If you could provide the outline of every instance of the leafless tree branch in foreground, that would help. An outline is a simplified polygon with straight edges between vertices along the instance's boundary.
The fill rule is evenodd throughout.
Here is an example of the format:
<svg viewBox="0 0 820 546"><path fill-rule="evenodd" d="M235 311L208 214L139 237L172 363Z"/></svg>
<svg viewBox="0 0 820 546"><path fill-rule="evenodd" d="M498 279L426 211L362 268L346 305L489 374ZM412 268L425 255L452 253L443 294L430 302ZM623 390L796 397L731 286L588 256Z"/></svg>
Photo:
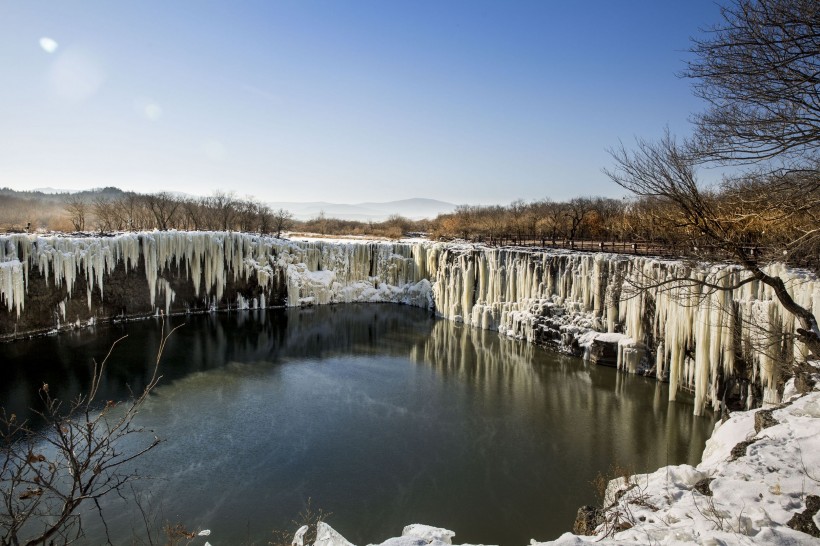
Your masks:
<svg viewBox="0 0 820 546"><path fill-rule="evenodd" d="M149 452L160 443L159 437L135 424L137 414L160 379L159 365L163 349L175 328L162 336L151 376L143 390L124 402L99 400L99 389L106 366L116 345L125 338L117 339L101 363L94 362L92 381L88 393L79 395L69 403L53 398L47 383L38 390L43 408L36 410L37 422L19 421L15 415L0 409L0 546L11 546L46 544L70 544L83 536L83 526L78 510L83 505L96 505L102 517L99 500L110 494L124 494L126 484L138 477L128 464Z"/></svg>

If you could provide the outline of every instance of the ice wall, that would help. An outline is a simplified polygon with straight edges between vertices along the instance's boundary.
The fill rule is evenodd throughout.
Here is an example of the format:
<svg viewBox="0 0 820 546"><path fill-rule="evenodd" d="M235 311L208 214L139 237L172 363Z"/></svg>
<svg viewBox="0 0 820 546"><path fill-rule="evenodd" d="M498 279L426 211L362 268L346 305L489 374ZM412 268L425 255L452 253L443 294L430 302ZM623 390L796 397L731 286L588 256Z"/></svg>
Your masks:
<svg viewBox="0 0 820 546"><path fill-rule="evenodd" d="M621 333L608 341L617 343L618 367L630 373L649 368L657 376L669 380L672 400L681 387L694 391L696 413L701 413L709 402L718 405L718 389L724 379L734 377L742 364L744 377L763 388L764 403L778 402L779 363L791 356L805 357L805 347L782 335L795 333L795 319L779 305L771 288L757 281L749 282L734 290L714 290L705 286L731 287L748 278L748 274L736 266L699 264L615 254L478 248L461 246L432 245L427 251L437 254L433 260L437 265L432 275L437 313L444 317L533 342L551 341L568 348L580 343L582 349L602 333ZM768 272L782 277L796 301L820 316L820 284L813 275L774 264Z"/></svg>
<svg viewBox="0 0 820 546"><path fill-rule="evenodd" d="M93 319L95 302L105 302L107 281L116 267L135 282L147 283L149 310L169 312L184 310L194 299L200 308L255 308L284 303L291 306L351 302L395 302L433 309L444 318L533 342L552 343L569 350L582 350L598 340L617 344L617 367L632 373L647 369L669 381L672 399L681 387L694 391L697 413L718 400L718 390L723 381L738 374L763 387L765 402L777 402L778 364L788 355L802 355L804 348L780 334L795 332L794 318L777 303L770 288L753 281L731 291L706 290L701 282L726 287L735 285L748 275L735 266L707 265L614 254L486 248L469 245L422 242L418 243L294 241L236 233L171 231L125 234L107 238L13 235L0 237L0 316L23 317L31 275L47 277L49 285L65 292L66 297L50 311L58 320L73 322L72 312L67 308L81 279L88 312ZM797 301L820 317L820 283L811 275L773 265L770 272L783 278ZM189 293L180 298L177 292L184 287ZM230 283L232 300L225 300Z"/></svg>
<svg viewBox="0 0 820 546"><path fill-rule="evenodd" d="M150 305L157 311L171 312L177 295L171 282L182 278L191 283L194 298L213 307L256 308L274 304L278 287L286 287L285 303L292 306L357 301L399 302L424 307L432 307L431 288L423 269L419 269L413 245L378 242L361 243L297 242L238 233L169 231L124 234L113 237L77 237L17 235L0 237L0 303L19 318L24 311L28 282L32 274L45 277L52 288L66 290L67 300L73 299L78 280L82 279L89 311L93 311L92 295L97 294L100 300L105 300L106 280L117 267L124 267L137 283L142 276L147 284ZM260 293L252 298L239 293L234 301L223 301L228 281L241 285L256 284Z"/></svg>

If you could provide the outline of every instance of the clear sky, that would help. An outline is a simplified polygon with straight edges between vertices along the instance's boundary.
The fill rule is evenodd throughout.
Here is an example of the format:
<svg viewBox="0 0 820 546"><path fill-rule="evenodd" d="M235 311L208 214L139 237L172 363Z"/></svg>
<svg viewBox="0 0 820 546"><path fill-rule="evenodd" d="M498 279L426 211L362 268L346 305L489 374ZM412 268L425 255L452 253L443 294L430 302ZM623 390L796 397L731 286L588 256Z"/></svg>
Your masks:
<svg viewBox="0 0 820 546"><path fill-rule="evenodd" d="M691 82L676 77L688 55L689 39L719 19L719 9L712 0L536 1L435 0L229 1L189 0L81 1L0 0L0 185L22 190L43 187L82 189L111 185L142 192L169 190L206 195L219 188L269 201L327 201L348 203L425 197L460 203L503 203L549 197L558 201L581 195L624 195L600 171L611 163L605 148L640 137L659 137L667 124L677 135L689 134L688 116L703 107L691 94Z"/></svg>

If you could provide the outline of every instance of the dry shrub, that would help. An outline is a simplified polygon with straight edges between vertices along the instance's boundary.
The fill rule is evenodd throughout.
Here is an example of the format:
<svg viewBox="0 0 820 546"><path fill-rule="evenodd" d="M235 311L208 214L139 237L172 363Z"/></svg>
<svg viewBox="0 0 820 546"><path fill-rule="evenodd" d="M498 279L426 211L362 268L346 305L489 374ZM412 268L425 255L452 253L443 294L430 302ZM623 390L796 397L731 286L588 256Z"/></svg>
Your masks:
<svg viewBox="0 0 820 546"><path fill-rule="evenodd" d="M272 531L273 539L267 543L271 546L291 546L296 531L304 525L308 525L308 530L304 537L304 544L313 544L316 540L316 529L318 523L326 521L333 513L323 511L321 508L315 509L312 505L312 500L308 498L306 505L291 522L291 529L276 529Z"/></svg>

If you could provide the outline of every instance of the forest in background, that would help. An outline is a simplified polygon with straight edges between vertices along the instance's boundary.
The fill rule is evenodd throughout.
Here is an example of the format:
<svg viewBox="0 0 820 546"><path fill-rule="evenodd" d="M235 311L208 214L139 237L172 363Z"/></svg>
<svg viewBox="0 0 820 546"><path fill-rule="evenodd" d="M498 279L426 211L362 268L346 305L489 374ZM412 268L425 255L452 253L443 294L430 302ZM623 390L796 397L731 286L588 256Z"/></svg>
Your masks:
<svg viewBox="0 0 820 546"><path fill-rule="evenodd" d="M594 248L583 242L594 242L602 248L629 249L629 244L636 243L659 253L715 259L721 257L680 216L680 210L664 196L645 196L617 199L601 197L580 197L566 201L553 201L548 198L529 202L517 200L507 205L460 205L454 212L423 220L412 220L396 214L381 222L366 222L329 217L322 213L307 221L299 221L287 210L275 209L252 197L240 198L231 192L218 191L207 197L184 196L171 193L141 194L108 187L80 192L51 194L0 189L0 232L49 231L106 234L125 231L154 230L228 230L279 236L286 232L308 233L326 236L369 236L395 239L411 235L425 235L436 240L463 240L491 245L575 246L581 248ZM794 265L815 267L820 249L804 234L813 232L818 221L811 213L815 207L801 207L802 213L796 213L792 205L783 201L817 202L820 198L820 189L806 193L806 184L795 184L788 178L769 176L724 182L701 194L731 229L725 233L761 256L776 257ZM791 195L783 189L793 185L801 188L801 195Z"/></svg>

